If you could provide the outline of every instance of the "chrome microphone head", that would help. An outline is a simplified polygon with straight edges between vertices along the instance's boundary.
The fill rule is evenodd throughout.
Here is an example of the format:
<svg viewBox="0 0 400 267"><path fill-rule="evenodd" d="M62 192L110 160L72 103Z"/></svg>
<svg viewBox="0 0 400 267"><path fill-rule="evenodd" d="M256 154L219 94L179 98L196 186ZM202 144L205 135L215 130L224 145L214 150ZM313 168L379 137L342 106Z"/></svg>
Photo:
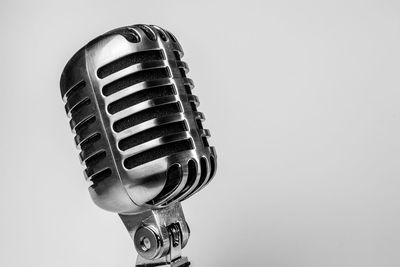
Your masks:
<svg viewBox="0 0 400 267"><path fill-rule="evenodd" d="M169 32L157 26L139 24L113 30L98 37L79 50L68 62L61 76L61 92L67 114L71 118L70 125L75 135L75 141L79 149L82 163L86 166L85 173L86 179L90 182L89 191L94 202L103 209L118 213L133 239L138 253L137 266L189 266L187 259L180 256L180 249L186 245L189 237L189 230L179 202L191 196L210 182L216 171L216 150L208 144L209 131L203 128L204 115L196 109L199 104L198 98L192 94L193 84L192 80L186 77L188 65L182 61L183 51L175 37Z"/></svg>
<svg viewBox="0 0 400 267"><path fill-rule="evenodd" d="M209 131L203 128L204 115L196 109L200 101L192 93L193 81L185 76L189 66L182 61L183 51L176 38L169 32L157 26L140 24L113 30L91 41L74 55L67 64L61 76L61 92L75 137L76 145L81 149L80 158L86 166L85 175L87 180L91 182L89 190L94 202L100 207L110 211L121 213L137 213L147 209L162 207L177 201L182 201L201 189L212 179L216 169L216 154L214 148L210 147L207 139L210 135Z"/></svg>

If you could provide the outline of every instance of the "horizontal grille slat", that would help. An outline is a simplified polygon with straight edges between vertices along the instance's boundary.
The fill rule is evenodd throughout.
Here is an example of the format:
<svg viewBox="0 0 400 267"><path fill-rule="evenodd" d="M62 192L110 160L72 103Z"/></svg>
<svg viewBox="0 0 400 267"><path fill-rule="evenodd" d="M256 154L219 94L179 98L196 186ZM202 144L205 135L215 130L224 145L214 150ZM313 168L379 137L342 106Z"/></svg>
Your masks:
<svg viewBox="0 0 400 267"><path fill-rule="evenodd" d="M68 113L69 115L71 109L72 109L78 104L88 98L88 97L83 94L73 94L68 99L65 104L65 110L68 116Z"/></svg>
<svg viewBox="0 0 400 267"><path fill-rule="evenodd" d="M82 142L98 131L98 125L93 122L95 122L95 118L94 121L90 121L92 122L88 124L83 127L77 131L75 130L76 134L74 139L75 139L76 146L77 145L81 144Z"/></svg>
<svg viewBox="0 0 400 267"><path fill-rule="evenodd" d="M175 93L173 85L168 85L164 86L161 86L149 88L144 89L129 95L113 102L108 105L108 110L112 115L120 111L135 105L141 102L152 99L165 96L174 95Z"/></svg>
<svg viewBox="0 0 400 267"><path fill-rule="evenodd" d="M70 111L69 111L72 117L75 113L79 112L80 109L91 104L91 102L90 98L86 98L84 99L72 107Z"/></svg>
<svg viewBox="0 0 400 267"><path fill-rule="evenodd" d="M95 172L96 173L99 168L102 168L102 165L104 165L104 164L100 164L101 161L106 158L107 153L103 150L96 153L88 158L84 160L86 167L87 167L85 171L87 176L88 177L92 176Z"/></svg>
<svg viewBox="0 0 400 267"><path fill-rule="evenodd" d="M154 139L159 137L166 136L177 133L187 131L186 125L184 121L177 121L179 122L170 123L157 126L151 128L138 133L121 140L118 145L121 150L125 151L133 147Z"/></svg>
<svg viewBox="0 0 400 267"><path fill-rule="evenodd" d="M86 82L83 80L79 82L75 85L70 88L65 94L65 100L68 100L72 95L81 90L86 86Z"/></svg>
<svg viewBox="0 0 400 267"><path fill-rule="evenodd" d="M113 128L116 132L120 132L131 127L151 119L164 117L175 113L179 113L181 111L178 103L172 103L168 104L156 106L143 110L128 116L117 121L113 124Z"/></svg>
<svg viewBox="0 0 400 267"><path fill-rule="evenodd" d="M96 117L93 115L92 115L88 117L79 122L80 123L74 124L72 120L70 121L72 122L71 127L75 132L78 135L82 134L80 132L84 130L87 127L96 121Z"/></svg>
<svg viewBox="0 0 400 267"><path fill-rule="evenodd" d="M96 156L94 155L97 154L102 147L101 147L94 145L90 145L84 149L81 149L81 152L79 154L81 160L83 163L86 159L87 160L91 159L92 156ZM90 163L90 162L86 162L86 163L89 167Z"/></svg>
<svg viewBox="0 0 400 267"><path fill-rule="evenodd" d="M99 133L95 133L87 138L81 142L80 147L82 150L86 150L87 148L95 143L101 139L101 134Z"/></svg>
<svg viewBox="0 0 400 267"><path fill-rule="evenodd" d="M131 169L146 163L163 157L168 156L184 151L193 149L193 145L190 139L182 140L161 145L127 158L124 161L124 165L127 169Z"/></svg>
<svg viewBox="0 0 400 267"><path fill-rule="evenodd" d="M104 151L98 151L100 152L97 152L93 155L92 155L86 159L84 159L86 166L89 168L97 164L103 159L106 157L106 152Z"/></svg>
<svg viewBox="0 0 400 267"><path fill-rule="evenodd" d="M95 185L100 182L107 178L108 177L110 177L112 173L112 170L109 168L107 168L97 173L93 174L90 180L94 183L92 184Z"/></svg>
<svg viewBox="0 0 400 267"><path fill-rule="evenodd" d="M94 115L96 111L95 108L97 108L93 105L84 105L82 106L71 115L71 121L70 119L71 127L72 128L73 128L80 124L80 123L84 121L88 118Z"/></svg>
<svg viewBox="0 0 400 267"><path fill-rule="evenodd" d="M170 77L168 69L164 67L164 68L145 69L145 70L138 71L111 82L107 84L103 87L102 91L105 96L108 96L118 92L126 88L134 85L141 82L154 80L166 78Z"/></svg>
<svg viewBox="0 0 400 267"><path fill-rule="evenodd" d="M162 50L148 50L146 51L136 52L120 58L105 65L99 68L97 72L98 77L102 79L129 66L150 61L163 60L165 59Z"/></svg>

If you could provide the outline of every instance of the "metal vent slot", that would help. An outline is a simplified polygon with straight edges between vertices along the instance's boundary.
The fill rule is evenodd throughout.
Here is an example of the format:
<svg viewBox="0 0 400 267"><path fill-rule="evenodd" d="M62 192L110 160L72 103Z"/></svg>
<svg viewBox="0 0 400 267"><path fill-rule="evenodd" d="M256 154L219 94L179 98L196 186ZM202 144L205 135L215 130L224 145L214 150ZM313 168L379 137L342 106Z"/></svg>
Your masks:
<svg viewBox="0 0 400 267"><path fill-rule="evenodd" d="M199 182L194 190L182 200L180 201L182 201L188 198L197 192L203 185L208 176L209 172L208 174L207 159L204 157L203 156L200 160L200 177Z"/></svg>
<svg viewBox="0 0 400 267"><path fill-rule="evenodd" d="M98 126L94 123L91 123L86 126L88 127L84 127L78 131L74 138L74 140L77 146L85 140L91 136L98 131L98 127L95 126Z"/></svg>
<svg viewBox="0 0 400 267"><path fill-rule="evenodd" d="M137 27L141 29L149 39L154 41L156 40L156 36L154 32L146 25L142 25L138 24L140 25L134 25Z"/></svg>
<svg viewBox="0 0 400 267"><path fill-rule="evenodd" d="M108 32L103 36L108 36L114 34L119 34L124 37L127 41L134 43L136 43L140 42L140 37L138 33L134 29L130 28L120 28ZM95 39L90 42L89 41L89 46L91 43L95 43L96 39Z"/></svg>
<svg viewBox="0 0 400 267"><path fill-rule="evenodd" d="M193 149L193 145L190 139L181 140L161 145L143 152L139 153L128 158L124 160L124 165L127 169L131 169L146 163L162 157L168 156L184 151Z"/></svg>
<svg viewBox="0 0 400 267"><path fill-rule="evenodd" d="M179 69L181 76L182 77L186 78L186 73L185 69L180 67Z"/></svg>
<svg viewBox="0 0 400 267"><path fill-rule="evenodd" d="M174 201L186 193L193 185L196 179L197 175L197 167L196 163L194 159L190 159L188 162L188 174L187 181L184 187L181 192L180 192L174 197L170 200L167 202L170 203Z"/></svg>
<svg viewBox="0 0 400 267"><path fill-rule="evenodd" d="M95 172L95 169L96 165L106 157L106 152L104 151L100 151L93 155L88 158L84 161L86 166L87 167L85 171L87 176L88 177L92 176Z"/></svg>
<svg viewBox="0 0 400 267"><path fill-rule="evenodd" d="M188 163L188 179L186 184L180 194L182 195L188 191L193 185L196 179L197 175L197 167L196 163L194 159L190 159Z"/></svg>
<svg viewBox="0 0 400 267"><path fill-rule="evenodd" d="M95 134L90 136L86 139L82 141L82 143L80 145L81 150L85 150L86 149L101 139L101 134L99 133L95 133Z"/></svg>
<svg viewBox="0 0 400 267"><path fill-rule="evenodd" d="M198 129L203 129L202 123L200 119L196 119L196 122Z"/></svg>
<svg viewBox="0 0 400 267"><path fill-rule="evenodd" d="M190 102L190 105L193 111L198 111L195 103L194 102Z"/></svg>
<svg viewBox="0 0 400 267"><path fill-rule="evenodd" d="M178 187L181 182L183 174L181 166L179 164L175 164L170 167L169 168L166 175L167 176L165 185L164 186L161 192L152 200L148 202L147 203L151 205L154 205L169 195Z"/></svg>
<svg viewBox="0 0 400 267"><path fill-rule="evenodd" d="M79 105L82 102L90 98L81 93L75 93L71 95L70 96L65 103L65 110L68 116L71 116L71 110L75 108L75 106Z"/></svg>
<svg viewBox="0 0 400 267"><path fill-rule="evenodd" d="M173 114L178 113L181 111L178 103L172 103L168 104L156 106L140 111L117 121L113 124L113 128L116 132L120 132L134 126L143 122L151 119L164 117Z"/></svg>
<svg viewBox="0 0 400 267"><path fill-rule="evenodd" d="M166 32L171 39L175 42L177 42L177 40L175 36L168 31L166 31Z"/></svg>
<svg viewBox="0 0 400 267"><path fill-rule="evenodd" d="M65 100L68 100L72 95L81 90L86 86L86 82L82 80L83 81L81 81L77 84L69 89L65 94Z"/></svg>
<svg viewBox="0 0 400 267"><path fill-rule="evenodd" d="M154 30L155 28L155 30L159 35L163 41L167 41L167 37L163 31L164 30L161 30L158 26L152 25L151 25Z"/></svg>
<svg viewBox="0 0 400 267"><path fill-rule="evenodd" d="M204 146L207 147L209 147L209 144L206 136L202 136L201 138Z"/></svg>
<svg viewBox="0 0 400 267"><path fill-rule="evenodd" d="M195 192L198 188L202 186L207 177L208 171L207 165L207 161L206 158L202 157L200 160L200 168L201 172L200 179L199 183L196 188L193 192Z"/></svg>
<svg viewBox="0 0 400 267"><path fill-rule="evenodd" d="M92 181L94 187L95 186L98 184L98 183L111 176L112 172L113 171L109 168L107 168L95 174L91 177L90 181Z"/></svg>
<svg viewBox="0 0 400 267"><path fill-rule="evenodd" d="M97 72L97 76L102 79L129 66L150 61L163 60L165 59L162 50L149 50L147 51L143 51L130 54L126 56L122 57L103 66L99 68Z"/></svg>
<svg viewBox="0 0 400 267"><path fill-rule="evenodd" d="M169 78L170 76L169 72L167 68L156 68L152 69L149 69L138 71L123 77L108 84L103 87L102 91L105 96L108 96L118 92L126 88L134 85L141 82L146 81L156 80L158 79Z"/></svg>
<svg viewBox="0 0 400 267"><path fill-rule="evenodd" d="M184 121L179 121L171 123L168 124L164 124L157 126L151 128L138 133L121 140L118 144L119 148L124 151L133 147L154 139L159 137L166 136L177 133L187 131L186 125Z"/></svg>
<svg viewBox="0 0 400 267"><path fill-rule="evenodd" d="M213 156L210 156L210 175L209 179L207 183L210 182L213 177L215 173L216 168L215 159Z"/></svg>
<svg viewBox="0 0 400 267"><path fill-rule="evenodd" d="M72 108L70 111L71 116L75 116L73 115L75 114L82 108L86 106L90 105L91 101L90 98L87 98L83 100L77 104L73 107Z"/></svg>
<svg viewBox="0 0 400 267"><path fill-rule="evenodd" d="M144 101L156 98L165 96L174 95L175 93L173 85L162 86L149 88L142 90L115 101L108 105L108 111L112 114L114 114L125 109Z"/></svg>
<svg viewBox="0 0 400 267"><path fill-rule="evenodd" d="M78 135L80 135L81 131L82 131L91 124L95 122L96 121L96 117L94 115L90 117L77 124L75 128L75 133Z"/></svg>
<svg viewBox="0 0 400 267"><path fill-rule="evenodd" d="M106 152L104 151L100 151L86 159L85 162L85 163L88 168L92 167L97 164L103 159L106 157Z"/></svg>
<svg viewBox="0 0 400 267"><path fill-rule="evenodd" d="M187 85L183 86L185 87L185 91L188 95L192 95L192 93L190 88L191 87Z"/></svg>
<svg viewBox="0 0 400 267"><path fill-rule="evenodd" d="M176 60L180 61L181 59L181 57L178 51L174 50L173 52L176 59Z"/></svg>

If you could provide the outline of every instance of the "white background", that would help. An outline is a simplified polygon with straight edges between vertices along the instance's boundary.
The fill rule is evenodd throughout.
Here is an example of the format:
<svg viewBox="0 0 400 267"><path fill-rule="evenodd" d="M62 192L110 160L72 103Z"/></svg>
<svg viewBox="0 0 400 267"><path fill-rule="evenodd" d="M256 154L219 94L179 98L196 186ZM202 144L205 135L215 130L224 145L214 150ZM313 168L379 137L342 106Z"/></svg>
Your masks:
<svg viewBox="0 0 400 267"><path fill-rule="evenodd" d="M197 267L244 266L299 267L352 266L400 266L400 86L400 5L398 1L101 1L32 1L2 0L0 4L0 145L1 152L0 217L0 266L87 267L133 266L136 256L132 242L118 216L97 208L90 199L59 92L59 78L64 65L73 53L94 37L114 28L137 23L157 24L168 29L178 37L186 53L184 59L192 69L189 75L196 83L195 93L201 100L200 109L206 116L205 126L211 130L210 143L217 147L219 168L214 181L203 191L182 204L193 233L185 252Z"/></svg>

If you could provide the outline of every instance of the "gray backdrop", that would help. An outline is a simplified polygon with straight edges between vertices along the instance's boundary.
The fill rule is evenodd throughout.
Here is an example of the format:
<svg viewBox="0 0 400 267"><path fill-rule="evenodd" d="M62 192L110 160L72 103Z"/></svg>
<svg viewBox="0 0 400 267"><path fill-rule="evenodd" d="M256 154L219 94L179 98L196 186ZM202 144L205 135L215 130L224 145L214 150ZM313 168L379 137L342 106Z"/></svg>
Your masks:
<svg viewBox="0 0 400 267"><path fill-rule="evenodd" d="M59 92L59 78L63 67L72 54L92 38L116 27L138 23L158 24L172 31L179 39L186 53L185 60L191 68L189 75L196 82L195 90L207 119L205 125L213 135L209 142L217 147L219 166L216 178L206 189L182 204L192 230L192 236L184 252L198 267L241 266L301 267L348 266L400 266L400 167L400 104L400 5L398 1L101 1L30 1L2 0L0 4L0 122L1 166L0 205L0 266L87 267L133 266L136 255L132 242L117 215L99 209L91 202Z"/></svg>

